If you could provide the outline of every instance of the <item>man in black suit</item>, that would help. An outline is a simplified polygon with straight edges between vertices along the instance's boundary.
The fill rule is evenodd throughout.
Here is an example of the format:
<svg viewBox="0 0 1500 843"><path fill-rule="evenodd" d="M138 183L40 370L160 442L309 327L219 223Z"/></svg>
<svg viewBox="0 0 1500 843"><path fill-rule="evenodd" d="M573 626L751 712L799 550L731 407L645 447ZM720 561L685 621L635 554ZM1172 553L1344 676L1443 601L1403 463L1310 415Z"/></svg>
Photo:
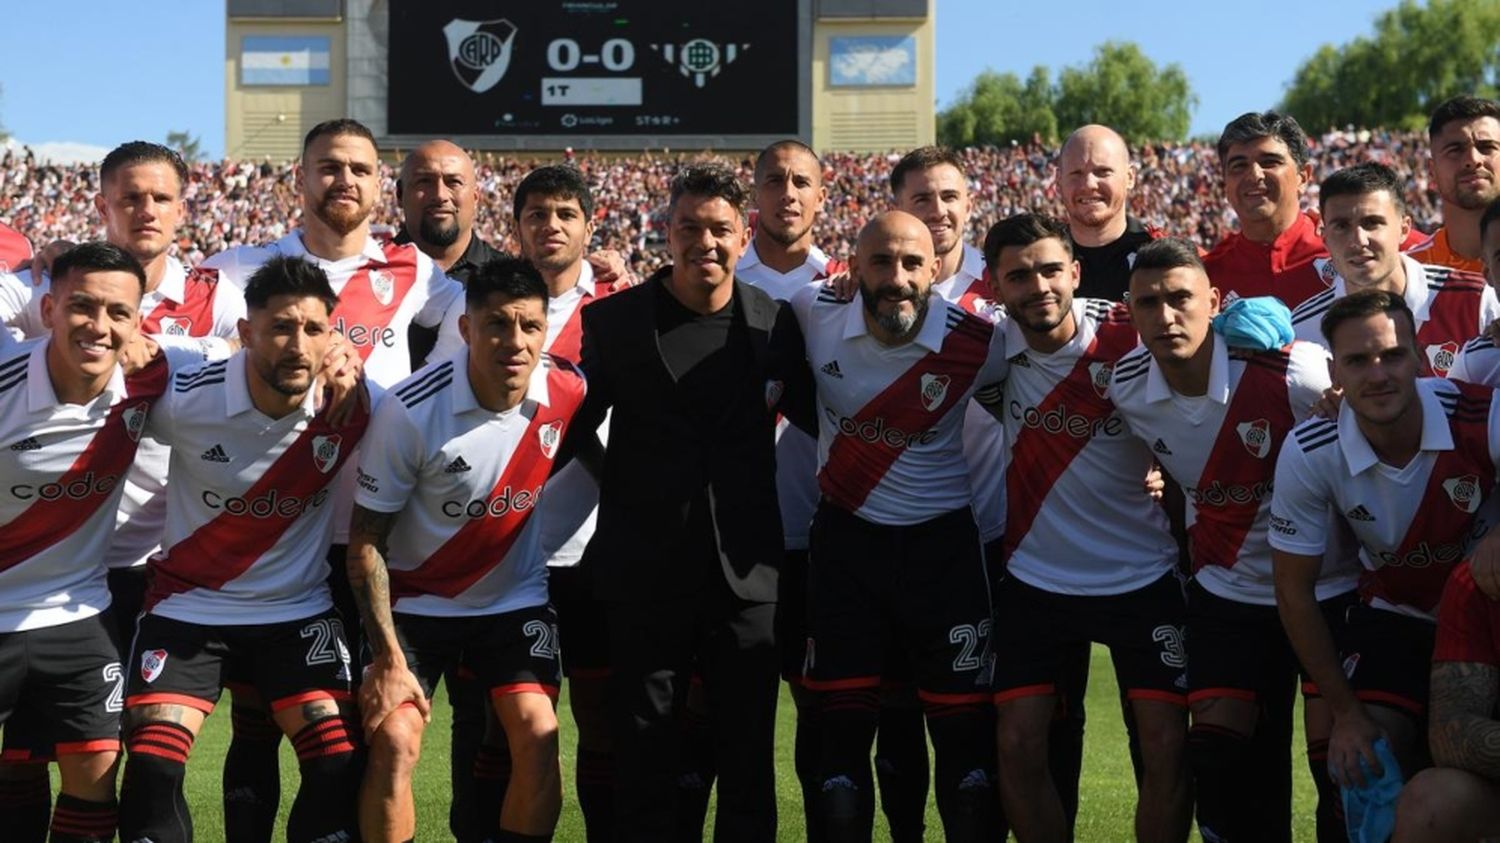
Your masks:
<svg viewBox="0 0 1500 843"><path fill-rule="evenodd" d="M603 459L598 527L581 564L591 573L597 597L606 604L611 662L610 703L615 734L618 826L622 840L666 841L680 832L674 807L678 730L673 718L695 666L703 679L720 776L715 840L769 841L775 838L773 747L779 664L772 633L782 533L775 488L774 409L786 375L771 355L771 335L797 326L766 293L734 280L734 267L750 241L745 219L748 192L730 169L694 165L673 179L670 196L668 243L673 263L636 287L601 300L583 310L582 366L589 380L589 397L572 424L570 450L612 407L610 441Z"/></svg>

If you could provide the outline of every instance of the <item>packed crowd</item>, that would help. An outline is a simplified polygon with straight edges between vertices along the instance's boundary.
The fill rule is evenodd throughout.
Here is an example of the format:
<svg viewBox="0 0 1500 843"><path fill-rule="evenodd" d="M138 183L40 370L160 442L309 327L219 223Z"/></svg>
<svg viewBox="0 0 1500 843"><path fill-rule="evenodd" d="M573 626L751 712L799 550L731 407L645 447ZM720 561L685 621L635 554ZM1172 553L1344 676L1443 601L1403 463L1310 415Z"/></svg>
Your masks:
<svg viewBox="0 0 1500 843"><path fill-rule="evenodd" d="M301 224L292 162L223 161L194 164L185 194L188 210L176 253L192 264L232 246L271 242ZM1130 212L1154 228L1188 238L1208 250L1233 228L1233 215L1223 196L1221 168L1212 142L1147 144L1131 150L1138 166L1138 183L1130 198ZM666 262L661 201L672 175L689 156L646 153L632 158L575 157L575 161L590 179L597 198L598 246L627 253L636 272L644 274ZM91 201L98 189L96 164L57 165L40 162L24 149L7 151L0 161L0 216L37 243L97 238L99 223ZM1062 215L1053 168L1057 149L1040 142L1004 147L965 148L974 206L968 240L979 243L993 222L1026 209ZM1350 164L1372 159L1392 167L1405 184L1407 202L1416 227L1429 232L1439 224L1438 196L1425 167L1427 144L1423 133L1349 129L1329 132L1311 142L1315 182ZM898 154L831 153L823 158L830 199L818 232L819 246L829 254L848 255L860 227L889 202L889 174ZM481 196L475 228L488 243L510 243L509 199L517 182L539 162L483 153L475 155ZM382 165L383 201L375 208L375 224L393 226L400 220L393 167ZM738 161L741 177L750 179L752 161ZM1303 197L1309 208L1317 205L1315 186Z"/></svg>

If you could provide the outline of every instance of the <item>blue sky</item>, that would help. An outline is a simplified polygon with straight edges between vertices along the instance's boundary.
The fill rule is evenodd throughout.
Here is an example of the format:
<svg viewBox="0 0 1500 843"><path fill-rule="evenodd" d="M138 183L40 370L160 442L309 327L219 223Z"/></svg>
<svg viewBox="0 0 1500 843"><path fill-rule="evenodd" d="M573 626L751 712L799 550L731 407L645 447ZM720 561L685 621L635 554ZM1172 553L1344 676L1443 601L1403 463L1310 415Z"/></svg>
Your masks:
<svg viewBox="0 0 1500 843"><path fill-rule="evenodd" d="M1159 64L1177 62L1185 69L1201 101L1192 123L1193 134L1213 134L1237 114L1275 105L1299 62L1323 43L1340 43L1371 31L1374 18L1396 0L1332 0L1246 4L1188 3L1132 5L1108 0L1074 0L1058 3L1005 0L937 0L937 89L940 103L946 105L985 66L1023 76L1037 63L1056 69L1088 60L1097 44L1107 39L1134 40ZM187 129L200 136L209 154L223 154L224 4L218 0L154 0L147 4L106 2L102 0L52 0L12 4L5 17L10 37L0 55L0 121L12 135L28 143L73 142L108 147L129 139L162 140L171 129Z"/></svg>

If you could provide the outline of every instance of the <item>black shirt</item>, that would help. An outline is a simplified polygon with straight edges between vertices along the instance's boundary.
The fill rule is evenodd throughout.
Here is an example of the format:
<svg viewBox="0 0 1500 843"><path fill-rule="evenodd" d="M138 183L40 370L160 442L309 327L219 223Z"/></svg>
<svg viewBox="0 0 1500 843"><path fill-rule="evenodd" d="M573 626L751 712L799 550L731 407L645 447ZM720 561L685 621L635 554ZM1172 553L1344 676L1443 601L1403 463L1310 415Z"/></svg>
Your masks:
<svg viewBox="0 0 1500 843"><path fill-rule="evenodd" d="M1156 237L1140 220L1128 216L1126 231L1112 243L1096 247L1074 246L1075 257L1081 265L1081 281L1075 297L1106 299L1117 302L1122 301L1128 291L1134 255L1141 246Z"/></svg>
<svg viewBox="0 0 1500 843"><path fill-rule="evenodd" d="M458 260L446 270L446 274L465 285L483 263L503 254L477 236L471 236L468 246ZM411 367L414 371L422 366L435 346L438 334L438 330L421 326L413 322L409 326L408 337ZM394 238L396 244L405 244L415 242L404 227Z"/></svg>

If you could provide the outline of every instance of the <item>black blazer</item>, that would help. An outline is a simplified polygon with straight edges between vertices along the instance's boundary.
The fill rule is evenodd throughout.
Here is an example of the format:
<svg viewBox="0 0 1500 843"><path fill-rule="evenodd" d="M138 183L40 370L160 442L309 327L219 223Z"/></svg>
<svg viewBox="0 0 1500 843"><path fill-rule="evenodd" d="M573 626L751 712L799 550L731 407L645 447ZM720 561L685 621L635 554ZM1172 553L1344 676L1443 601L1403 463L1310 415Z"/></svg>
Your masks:
<svg viewBox="0 0 1500 843"><path fill-rule="evenodd" d="M733 593L747 601L770 602L776 599L778 571L783 552L782 531L775 486L774 405L782 390L779 363L772 351L772 334L797 327L791 313L757 288L735 281L736 316L747 330L730 334L749 339L752 361L743 375L743 388L754 393L757 412L735 435L697 429L680 388L661 356L656 325L656 303L667 267L642 284L594 302L582 310L581 365L588 379L587 397L574 420L565 450L575 450L612 407L609 440L604 454L597 529L582 558L600 600L634 600L682 594L704 582L705 569L716 561L699 553L683 553L691 502L706 490L717 547L717 565ZM776 347L800 348L800 333L794 342L777 342Z"/></svg>

